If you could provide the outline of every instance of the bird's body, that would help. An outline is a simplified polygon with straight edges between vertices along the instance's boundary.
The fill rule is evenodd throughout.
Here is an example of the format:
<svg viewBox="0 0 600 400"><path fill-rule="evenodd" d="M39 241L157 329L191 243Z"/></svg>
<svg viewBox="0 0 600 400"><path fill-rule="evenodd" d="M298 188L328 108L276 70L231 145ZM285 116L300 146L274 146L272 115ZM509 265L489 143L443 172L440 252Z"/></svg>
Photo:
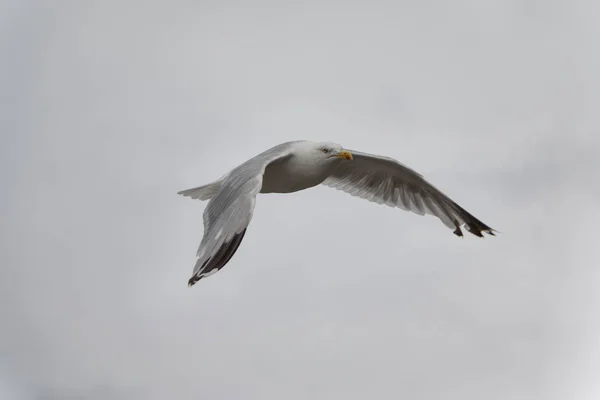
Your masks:
<svg viewBox="0 0 600 400"><path fill-rule="evenodd" d="M308 168L295 157L291 156L279 162L271 163L265 170L261 189L259 193L291 193L313 187L319 185L328 177L330 168L326 165L315 168Z"/></svg>
<svg viewBox="0 0 600 400"><path fill-rule="evenodd" d="M291 193L323 184L371 201L415 212L422 215L426 213L436 216L458 236L463 236L459 226L465 225L470 233L481 237L483 232L493 235L493 230L474 217L426 181L416 172L393 159L345 149L334 143L318 143L307 141L295 141L277 145L240 165L218 180L207 185L181 191L182 195L201 200L210 200L204 212L204 234L197 254L198 258L192 276L188 282L190 286L199 280L216 272L229 261L240 245L252 216L256 194L261 193Z"/></svg>

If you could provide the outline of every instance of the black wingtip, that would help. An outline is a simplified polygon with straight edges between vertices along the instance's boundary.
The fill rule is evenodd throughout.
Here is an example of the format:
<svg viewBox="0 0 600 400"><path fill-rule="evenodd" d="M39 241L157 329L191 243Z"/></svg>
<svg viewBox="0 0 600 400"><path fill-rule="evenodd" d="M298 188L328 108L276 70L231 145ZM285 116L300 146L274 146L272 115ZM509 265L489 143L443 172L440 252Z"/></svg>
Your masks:
<svg viewBox="0 0 600 400"><path fill-rule="evenodd" d="M464 225L469 233L481 238L484 238L483 232L491 236L495 236L495 230L478 220L474 217L469 214L470 220L466 223ZM459 237L463 237L463 233L460 228L459 222L455 220L454 222L456 229L452 232Z"/></svg>
<svg viewBox="0 0 600 400"><path fill-rule="evenodd" d="M202 278L195 275L188 280L188 287L191 287Z"/></svg>
<svg viewBox="0 0 600 400"><path fill-rule="evenodd" d="M205 260L195 275L192 276L188 281L188 287L192 286L204 277L208 277L221 269L225 265L226 265L236 252L240 245L246 233L246 228L239 233L235 234L232 239L224 243L214 255Z"/></svg>
<svg viewBox="0 0 600 400"><path fill-rule="evenodd" d="M472 234L478 237L483 238L482 230L475 226L471 225L467 225L468 231Z"/></svg>
<svg viewBox="0 0 600 400"><path fill-rule="evenodd" d="M484 233L485 233L491 236L496 236L494 232L495 232L495 230L483 224L479 225L480 224L466 224L467 228L469 232L470 233L478 237L483 238L484 238Z"/></svg>
<svg viewBox="0 0 600 400"><path fill-rule="evenodd" d="M475 217L457 204L456 203L452 203L454 210L460 215L464 225L467 231L472 234L478 237L482 238L484 237L483 233L489 234L491 236L495 236L494 232L498 232ZM458 236L462 238L462 233L459 228L460 226L459 221L453 220L455 227L456 225L456 229L453 233Z"/></svg>

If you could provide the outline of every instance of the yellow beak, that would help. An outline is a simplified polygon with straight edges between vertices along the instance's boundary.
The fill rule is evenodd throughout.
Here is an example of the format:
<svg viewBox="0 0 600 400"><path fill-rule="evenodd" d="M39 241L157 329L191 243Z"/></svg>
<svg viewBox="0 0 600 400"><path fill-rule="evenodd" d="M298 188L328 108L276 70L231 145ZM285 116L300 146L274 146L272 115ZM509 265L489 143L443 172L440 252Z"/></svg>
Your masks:
<svg viewBox="0 0 600 400"><path fill-rule="evenodd" d="M336 157L347 160L352 160L353 158L352 154L348 151L344 150L336 154Z"/></svg>

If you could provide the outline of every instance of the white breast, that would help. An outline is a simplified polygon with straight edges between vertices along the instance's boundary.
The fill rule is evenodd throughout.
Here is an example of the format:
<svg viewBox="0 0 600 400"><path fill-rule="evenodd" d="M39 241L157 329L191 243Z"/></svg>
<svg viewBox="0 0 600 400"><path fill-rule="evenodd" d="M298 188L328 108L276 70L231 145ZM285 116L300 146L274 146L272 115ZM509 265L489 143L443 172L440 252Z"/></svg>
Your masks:
<svg viewBox="0 0 600 400"><path fill-rule="evenodd" d="M263 178L263 183L261 193L289 193L305 189L319 185L328 177L331 165L325 164L321 164L305 158L294 156L281 162L277 162L270 165L266 168Z"/></svg>

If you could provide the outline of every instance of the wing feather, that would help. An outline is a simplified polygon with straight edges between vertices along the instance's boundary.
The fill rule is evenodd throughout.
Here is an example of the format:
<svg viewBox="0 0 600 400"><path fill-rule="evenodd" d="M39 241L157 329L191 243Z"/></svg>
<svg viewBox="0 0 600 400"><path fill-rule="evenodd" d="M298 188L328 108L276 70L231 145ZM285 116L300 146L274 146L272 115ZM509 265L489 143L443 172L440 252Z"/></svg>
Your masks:
<svg viewBox="0 0 600 400"><path fill-rule="evenodd" d="M261 189L265 168L271 163L285 159L291 154L289 144L286 143L275 147L251 159L234 169L222 179L217 191L208 203L203 215L204 233L197 252L197 258L192 275L187 284L191 286L201 279L217 272L229 262L240 246L252 217L255 204L255 198Z"/></svg>
<svg viewBox="0 0 600 400"><path fill-rule="evenodd" d="M391 158L350 150L354 160L346 162L340 162L333 172L322 184L373 202L403 209L421 215L429 214L437 217L458 236L462 236L461 226L465 226L468 231L476 236L483 237L482 233L494 235L494 230L482 222L424 179L422 175L397 161Z"/></svg>

